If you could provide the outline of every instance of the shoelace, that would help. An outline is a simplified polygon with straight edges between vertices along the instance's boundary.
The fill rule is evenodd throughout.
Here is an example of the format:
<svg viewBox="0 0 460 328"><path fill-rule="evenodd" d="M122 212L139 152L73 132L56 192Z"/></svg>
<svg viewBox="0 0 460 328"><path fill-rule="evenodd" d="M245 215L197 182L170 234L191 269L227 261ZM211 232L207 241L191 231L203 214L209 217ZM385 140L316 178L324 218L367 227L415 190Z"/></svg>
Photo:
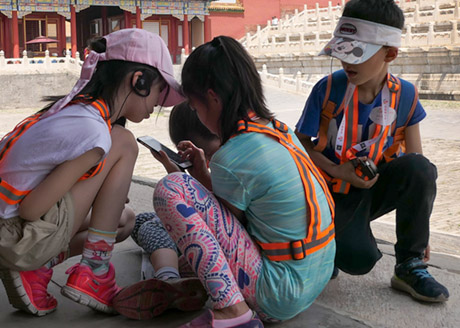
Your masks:
<svg viewBox="0 0 460 328"><path fill-rule="evenodd" d="M121 288L117 285L115 279L112 279L114 280L109 282L107 287L108 287L105 291L99 294L100 298L105 298L112 299L116 294L120 292ZM74 273L75 271L79 269L81 263L77 263L71 267L65 273L70 275ZM98 279L93 273L92 279ZM88 270L92 270L89 268L88 266Z"/></svg>
<svg viewBox="0 0 460 328"><path fill-rule="evenodd" d="M432 278L431 274L424 268L422 269L415 269L411 272L419 278L424 279L428 278Z"/></svg>

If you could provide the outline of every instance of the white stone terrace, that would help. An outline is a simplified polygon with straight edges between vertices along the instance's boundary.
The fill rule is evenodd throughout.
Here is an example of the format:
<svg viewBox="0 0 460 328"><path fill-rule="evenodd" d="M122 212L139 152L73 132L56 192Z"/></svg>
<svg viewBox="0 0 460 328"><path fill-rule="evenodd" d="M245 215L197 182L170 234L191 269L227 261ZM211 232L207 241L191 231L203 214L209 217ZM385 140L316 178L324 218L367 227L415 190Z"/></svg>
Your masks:
<svg viewBox="0 0 460 328"><path fill-rule="evenodd" d="M318 4L313 8L308 8L306 4L301 12L296 11L291 17L287 16L279 21L274 26L271 21L267 21L267 25L263 28L259 26L254 34L247 34L241 41L251 55L265 55L289 53L293 54L311 52L317 52L331 39L333 31L342 12L344 0L342 0L342 5L333 6L330 0L328 7L320 8ZM423 48L458 45L460 41L459 29L460 9L460 0L419 0L412 2L407 2L402 0L398 2L404 12L405 22L402 39L402 48L422 47Z"/></svg>
<svg viewBox="0 0 460 328"><path fill-rule="evenodd" d="M5 58L3 49L0 53L0 75L5 74L29 74L39 72L42 74L59 72L64 71L72 71L79 74L83 62L80 60L80 56L77 51L75 59L71 57L70 51L67 52L65 57L58 57L50 56L48 50L45 51L45 57L39 57L29 58L27 55L27 51L23 51L23 58Z"/></svg>

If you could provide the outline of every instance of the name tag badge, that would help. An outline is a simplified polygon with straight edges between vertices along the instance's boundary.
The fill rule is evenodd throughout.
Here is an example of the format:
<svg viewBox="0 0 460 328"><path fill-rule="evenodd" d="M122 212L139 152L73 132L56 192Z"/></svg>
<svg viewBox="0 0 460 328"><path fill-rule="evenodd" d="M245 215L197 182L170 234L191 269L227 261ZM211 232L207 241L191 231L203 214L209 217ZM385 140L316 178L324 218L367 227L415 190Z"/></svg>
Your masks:
<svg viewBox="0 0 460 328"><path fill-rule="evenodd" d="M387 126L392 124L396 119L397 114L396 111L392 108L388 106L386 106L387 110L387 113L384 113L384 111L383 107L379 106L380 107L375 107L371 112L369 116L369 117L374 123L379 124L383 126Z"/></svg>

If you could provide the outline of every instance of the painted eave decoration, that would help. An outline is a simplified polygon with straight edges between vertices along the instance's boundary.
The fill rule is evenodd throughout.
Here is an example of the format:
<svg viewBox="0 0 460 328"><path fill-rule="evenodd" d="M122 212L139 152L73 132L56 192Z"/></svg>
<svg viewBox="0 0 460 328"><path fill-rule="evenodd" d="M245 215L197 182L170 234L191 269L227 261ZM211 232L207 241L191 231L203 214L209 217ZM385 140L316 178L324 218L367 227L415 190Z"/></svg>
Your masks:
<svg viewBox="0 0 460 328"><path fill-rule="evenodd" d="M217 1L213 1L207 9L211 12L227 12L240 13L244 12L244 7L241 1L241 0L221 0Z"/></svg>

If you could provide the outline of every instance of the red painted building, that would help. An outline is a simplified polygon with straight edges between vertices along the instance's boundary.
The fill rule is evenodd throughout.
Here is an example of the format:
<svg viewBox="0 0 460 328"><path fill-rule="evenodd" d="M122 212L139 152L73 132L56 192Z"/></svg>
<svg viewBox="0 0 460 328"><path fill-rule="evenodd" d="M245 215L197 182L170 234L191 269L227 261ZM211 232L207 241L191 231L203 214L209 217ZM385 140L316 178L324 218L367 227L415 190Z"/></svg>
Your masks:
<svg viewBox="0 0 460 328"><path fill-rule="evenodd" d="M7 58L19 58L25 49L30 56L43 56L46 49L50 52L50 56L61 56L69 47L74 58L76 51L82 54L87 44L87 40L92 37L101 36L119 29L131 27L139 27L160 35L166 43L172 55L173 61L177 61L183 47L187 51L194 46L201 44L211 37L208 17L209 13L208 8L211 1L197 0L156 1L132 0L0 0L0 48ZM45 36L57 42L26 44L39 36Z"/></svg>
<svg viewBox="0 0 460 328"><path fill-rule="evenodd" d="M273 17L284 17L285 13L292 12L296 9L302 10L305 4L312 8L317 1L309 0L188 0L162 1L130 0L0 0L0 48L7 58L19 58L25 49L29 56L43 56L46 49L52 56L61 56L70 48L73 58L77 51L82 55L87 42L91 37L100 36L122 28L139 27L160 35L166 43L171 53L174 62L178 62L183 47L186 52L218 35L228 35L238 39L242 37L249 31L255 30L257 25L264 25ZM39 36L45 36L57 42L26 44ZM327 5L327 0L319 0L320 4Z"/></svg>
<svg viewBox="0 0 460 328"><path fill-rule="evenodd" d="M258 25L265 26L273 17L284 18L286 14L290 14L297 10L303 10L305 4L309 8L314 8L318 2L320 7L328 7L328 0L231 0L225 0L212 2L209 8L211 25L211 30L212 36L223 35L228 35L238 39L242 37L248 32L255 31Z"/></svg>

